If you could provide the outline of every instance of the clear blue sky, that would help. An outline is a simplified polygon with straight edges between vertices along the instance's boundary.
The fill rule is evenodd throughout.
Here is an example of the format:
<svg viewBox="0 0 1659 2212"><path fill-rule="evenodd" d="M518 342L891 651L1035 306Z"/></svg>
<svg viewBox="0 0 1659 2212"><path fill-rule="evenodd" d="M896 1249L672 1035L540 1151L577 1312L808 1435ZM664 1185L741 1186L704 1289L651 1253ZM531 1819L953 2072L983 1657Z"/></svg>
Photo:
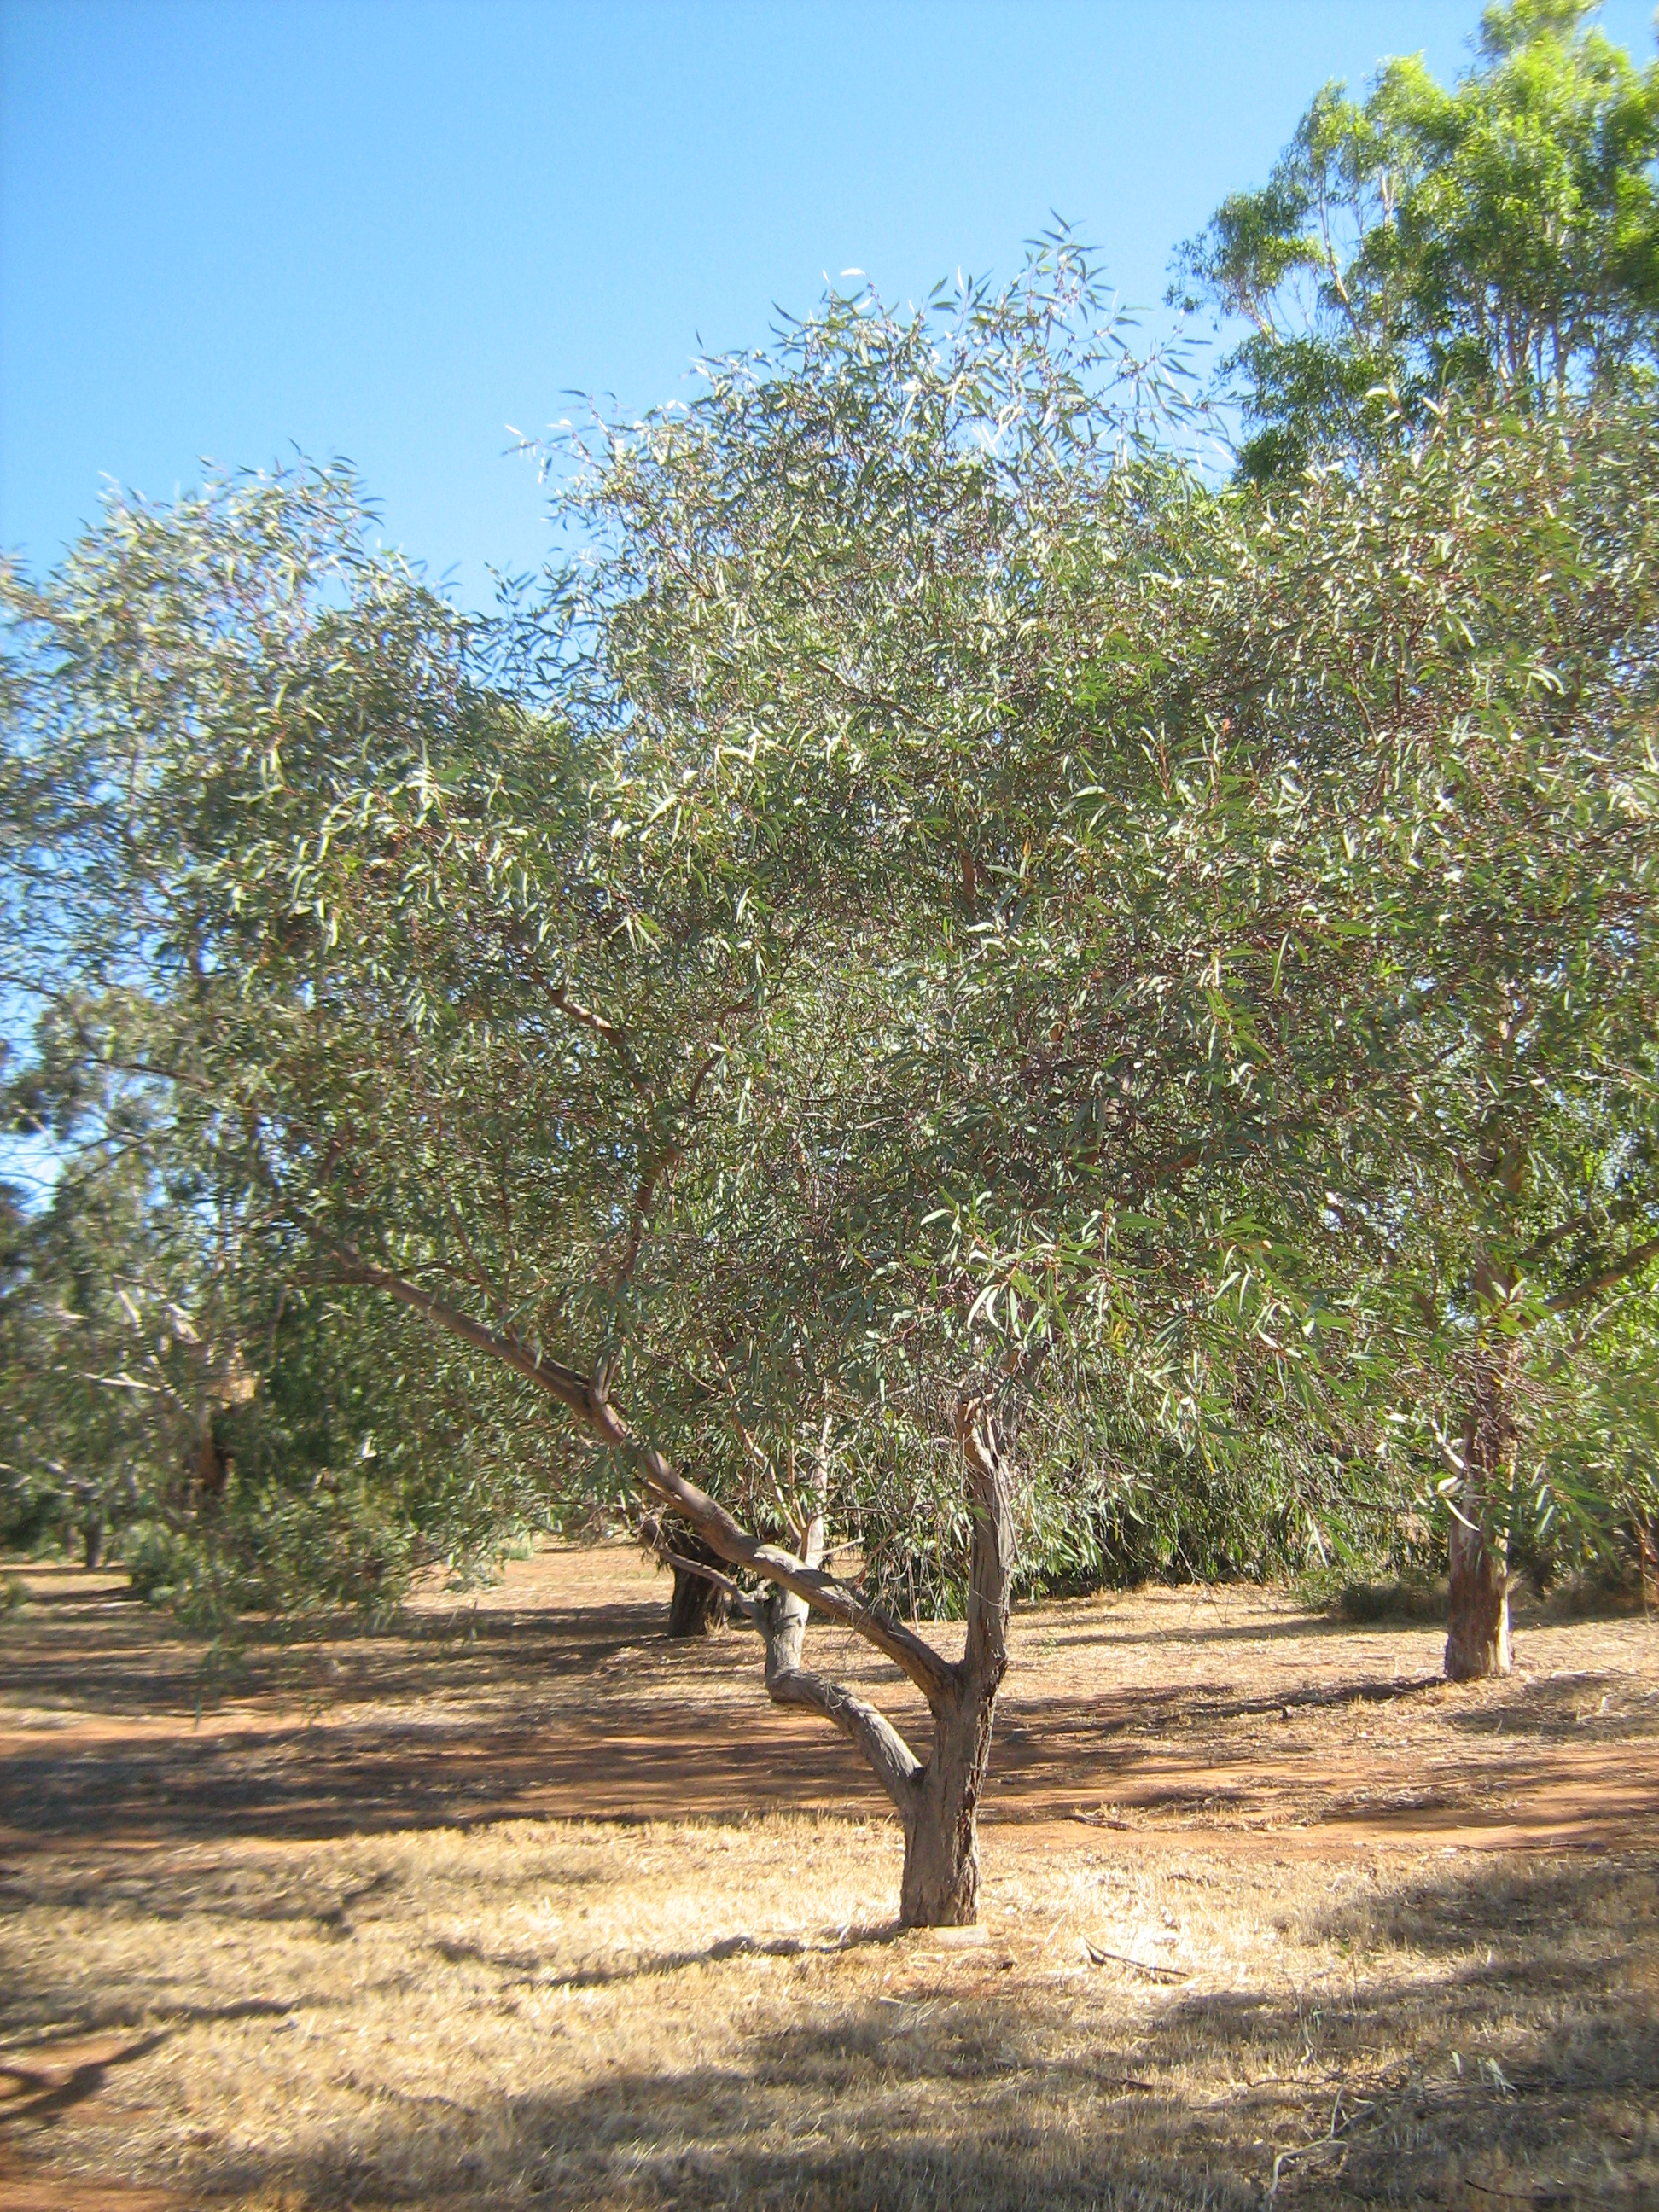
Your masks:
<svg viewBox="0 0 1659 2212"><path fill-rule="evenodd" d="M481 599L487 564L533 566L547 543L533 470L504 455L510 423L533 433L564 411L566 389L611 391L631 408L674 397L694 351L759 342L775 302L800 313L841 270L860 267L890 296L917 296L956 268L1006 272L1056 210L1096 245L1127 300L1158 301L1170 252L1228 190L1261 179L1312 92L1331 76L1359 84L1383 53L1420 51L1445 78L1464 64L1480 0L611 0L611 5L453 0L0 0L0 544L45 565L95 506L105 476L160 497L198 477L201 459L264 465L291 451L351 456L384 507L386 536ZM1647 57L1650 0L1608 0L1604 27Z"/></svg>

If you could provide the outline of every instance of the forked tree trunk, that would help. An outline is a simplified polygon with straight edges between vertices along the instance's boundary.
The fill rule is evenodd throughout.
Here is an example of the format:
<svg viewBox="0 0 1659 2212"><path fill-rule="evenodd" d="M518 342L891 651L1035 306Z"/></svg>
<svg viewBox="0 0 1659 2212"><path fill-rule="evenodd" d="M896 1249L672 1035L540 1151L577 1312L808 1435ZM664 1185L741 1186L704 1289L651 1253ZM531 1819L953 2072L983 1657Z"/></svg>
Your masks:
<svg viewBox="0 0 1659 2212"><path fill-rule="evenodd" d="M801 1667L808 1608L805 1600L779 1587L757 1603L756 1616L767 1641L767 1687L775 1702L805 1705L832 1720L859 1749L894 1802L906 1839L899 1918L904 1926L965 1926L977 1922L980 1874L976 1819L988 1763L995 1699L1006 1668L1006 1632L1015 1549L1008 1471L987 1407L971 1399L959 1410L958 1426L974 1524L967 1593L967 1633L962 1662L943 1668L927 1690L935 1732L932 1753L924 1765L886 1719L861 1698ZM815 1567L822 1548L822 1524L815 1522L808 1537L807 1563Z"/></svg>
<svg viewBox="0 0 1659 2212"><path fill-rule="evenodd" d="M727 1567L754 1574L770 1585L765 1598L751 1597L726 1580L732 1609L762 1629L767 1645L767 1686L775 1702L804 1706L832 1721L865 1758L901 1815L907 1846L900 1911L905 1925L969 1924L978 1917L977 1814L988 1757L995 1699L1007 1664L1006 1632L1015 1553L1009 1477L988 1404L965 1395L956 1419L973 1521L963 1658L952 1666L911 1627L823 1568L823 1518L813 1519L802 1557L752 1535L650 1443L635 1437L611 1401L601 1371L587 1376L465 1316L423 1288L337 1246L348 1279L380 1288L460 1340L508 1365L574 1413L599 1441L625 1457L650 1499L690 1524ZM925 1765L883 1715L848 1690L801 1665L808 1610L816 1610L860 1636L895 1663L926 1698L934 1723L934 1747ZM641 1535L659 1549L656 1530Z"/></svg>
<svg viewBox="0 0 1659 2212"><path fill-rule="evenodd" d="M1507 1483L1514 1443L1513 1426L1500 1373L1494 1364L1484 1362L1478 1374L1463 1441L1466 1474L1462 1498L1449 1536L1449 1630L1443 1666L1448 1680L1462 1681L1505 1675L1511 1670L1507 1546L1490 1522L1492 1500Z"/></svg>

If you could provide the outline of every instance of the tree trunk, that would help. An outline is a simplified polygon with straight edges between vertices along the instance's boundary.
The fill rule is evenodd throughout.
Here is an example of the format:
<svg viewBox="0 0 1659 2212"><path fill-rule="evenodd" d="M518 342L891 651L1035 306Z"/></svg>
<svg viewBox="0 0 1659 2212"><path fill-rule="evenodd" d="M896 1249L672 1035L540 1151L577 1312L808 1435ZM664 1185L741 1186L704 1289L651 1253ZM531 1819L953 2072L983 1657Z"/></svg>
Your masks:
<svg viewBox="0 0 1659 2212"><path fill-rule="evenodd" d="M726 1626L729 1602L725 1592L704 1577L694 1571L676 1567L673 1571L673 1588L670 1607L668 1633L672 1639L699 1638L714 1635Z"/></svg>
<svg viewBox="0 0 1659 2212"><path fill-rule="evenodd" d="M216 1510L226 1488L230 1455L217 1442L213 1431L211 1409L200 1417L194 1455L194 1472L198 1510Z"/></svg>
<svg viewBox="0 0 1659 2212"><path fill-rule="evenodd" d="M1448 1680L1462 1681L1507 1675L1511 1668L1507 1550L1504 1538L1491 1527L1490 1510L1492 1497L1507 1484L1514 1444L1513 1429L1501 1376L1495 1365L1484 1362L1478 1374L1463 1441L1466 1474L1458 1518L1453 1519L1449 1542L1449 1630L1443 1666Z"/></svg>
<svg viewBox="0 0 1659 2212"><path fill-rule="evenodd" d="M995 1691L993 1687L983 1698L969 1699L936 1723L934 1750L919 1779L914 1813L907 1826L899 1915L904 1926L969 1926L978 1920L980 1866L977 1836L977 1812L988 1760Z"/></svg>
<svg viewBox="0 0 1659 2212"><path fill-rule="evenodd" d="M915 1784L914 1811L907 1822L900 1920L905 1926L967 1926L978 1920L979 1877L977 1815L988 1764L995 1701L1007 1665L1006 1637L1015 1547L1008 1474L988 1407L976 1399L966 1399L957 1412L957 1435L963 1449L974 1528L967 1592L968 1631L963 1660L955 1670L956 1696L935 1711L934 1749Z"/></svg>
<svg viewBox="0 0 1659 2212"><path fill-rule="evenodd" d="M1502 1541L1483 1526L1471 1529L1454 1522L1449 1540L1450 1565L1448 1638L1444 1655L1444 1672L1448 1680L1470 1680L1508 1674L1511 1664L1509 1610L1509 1578ZM1465 1512L1472 1502L1466 1498Z"/></svg>
<svg viewBox="0 0 1659 2212"><path fill-rule="evenodd" d="M102 1560L105 1539L105 1521L102 1514L94 1514L82 1524L83 1561L86 1571L97 1571Z"/></svg>
<svg viewBox="0 0 1659 2212"><path fill-rule="evenodd" d="M886 1790L901 1818L906 1844L899 1914L902 1926L971 1926L978 1918L979 1875L977 1814L988 1760L995 1699L1006 1665L1006 1632L1015 1544L1008 1475L988 1407L969 1399L957 1419L975 1523L967 1595L968 1630L963 1661L941 1671L927 1690L935 1726L933 1752L924 1765L884 1717L854 1693L803 1667L809 1607L805 1597L776 1585L743 1607L767 1640L767 1689L775 1703L805 1706L833 1722L858 1749ZM810 1568L822 1558L823 1522L816 1518L807 1532L804 1554Z"/></svg>
<svg viewBox="0 0 1659 2212"><path fill-rule="evenodd" d="M696 1564L720 1569L720 1558L692 1531L674 1531L671 1545L680 1559L692 1564L673 1565L673 1588L670 1607L668 1634L672 1640L714 1635L726 1626L730 1602L724 1579L716 1580L695 1572Z"/></svg>

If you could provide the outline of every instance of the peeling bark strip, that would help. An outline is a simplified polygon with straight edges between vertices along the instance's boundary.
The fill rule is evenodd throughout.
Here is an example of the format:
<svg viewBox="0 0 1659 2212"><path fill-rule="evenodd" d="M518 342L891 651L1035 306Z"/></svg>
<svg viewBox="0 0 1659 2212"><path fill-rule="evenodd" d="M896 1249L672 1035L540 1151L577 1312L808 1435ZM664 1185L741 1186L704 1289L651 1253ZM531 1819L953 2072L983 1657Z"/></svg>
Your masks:
<svg viewBox="0 0 1659 2212"><path fill-rule="evenodd" d="M491 1330L397 1273L367 1261L349 1248L337 1248L346 1279L380 1290L475 1348L501 1360L574 1413L602 1443L625 1455L646 1492L683 1519L715 1557L771 1584L764 1598L750 1597L726 1583L733 1610L760 1630L766 1644L766 1688L775 1703L815 1711L837 1728L865 1759L898 1811L906 1839L900 1914L904 1925L971 1925L978 1919L977 1814L988 1762L995 1699L1007 1666L1007 1632L1015 1546L1010 1474L988 1403L964 1393L955 1424L973 1521L963 1658L953 1666L911 1628L822 1570L825 1532L821 1511L805 1530L803 1557L759 1540L654 1449L635 1437L599 1382L535 1352L510 1334ZM859 1696L802 1665L807 1619L813 1609L858 1633L898 1667L924 1695L933 1719L934 1745L924 1763L882 1713Z"/></svg>

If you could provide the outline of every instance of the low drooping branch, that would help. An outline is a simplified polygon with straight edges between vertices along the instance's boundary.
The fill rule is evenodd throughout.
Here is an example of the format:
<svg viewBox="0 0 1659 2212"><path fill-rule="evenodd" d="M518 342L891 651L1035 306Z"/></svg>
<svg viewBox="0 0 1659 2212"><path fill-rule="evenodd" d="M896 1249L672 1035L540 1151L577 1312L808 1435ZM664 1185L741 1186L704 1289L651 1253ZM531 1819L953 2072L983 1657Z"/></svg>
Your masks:
<svg viewBox="0 0 1659 2212"><path fill-rule="evenodd" d="M830 1721L857 1750L896 1806L908 1838L917 1812L921 1763L900 1734L874 1706L847 1688L802 1666L808 1607L800 1596L775 1586L748 1616L761 1631L766 1642L766 1687L774 1703L805 1708ZM802 1535L802 1562L811 1572L820 1570L826 1540L827 1448L829 1424L826 1419L823 1443L817 1456L814 1476L815 1506Z"/></svg>
<svg viewBox="0 0 1659 2212"><path fill-rule="evenodd" d="M956 1672L921 1637L834 1577L780 1547L755 1540L723 1507L682 1474L654 1448L639 1443L606 1398L592 1393L585 1416L600 1438L632 1456L643 1485L663 1502L675 1507L721 1558L784 1589L816 1611L856 1632L892 1660L922 1693L935 1713L955 1699Z"/></svg>
<svg viewBox="0 0 1659 2212"><path fill-rule="evenodd" d="M681 1474L662 1454L635 1438L600 1386L561 1362L552 1361L506 1333L488 1328L431 1292L340 1244L335 1247L343 1279L380 1289L472 1347L501 1361L573 1412L601 1441L631 1459L642 1486L661 1503L674 1507L720 1558L787 1590L824 1617L855 1632L890 1659L919 1689L935 1714L955 1700L956 1671L915 1632L834 1577L779 1546L758 1541L701 1488Z"/></svg>
<svg viewBox="0 0 1659 2212"><path fill-rule="evenodd" d="M348 1244L335 1245L341 1281L379 1289L459 1340L505 1364L583 1418L589 1419L590 1384L577 1370L546 1358L507 1334L489 1329L405 1278L364 1260Z"/></svg>
<svg viewBox="0 0 1659 2212"><path fill-rule="evenodd" d="M750 1618L754 1600L734 1582L707 1564L690 1559L660 1541L655 1522L648 1518L641 1525L639 1534L647 1551L678 1572L708 1583L720 1590L745 1619Z"/></svg>
<svg viewBox="0 0 1659 2212"><path fill-rule="evenodd" d="M506 1364L574 1412L601 1443L624 1455L647 1493L676 1511L718 1558L771 1585L764 1595L750 1595L716 1571L711 1577L730 1589L736 1611L765 1638L767 1690L775 1702L811 1711L830 1722L858 1751L898 1811L906 1838L900 1915L904 1925L972 1925L978 1914L977 1813L988 1766L995 1701L1007 1664L1007 1635L1015 1537L1009 1474L988 1401L966 1394L958 1407L957 1431L973 1517L963 1658L952 1666L912 1629L823 1571L823 1466L819 1469L819 1502L802 1536L805 1557L757 1539L653 1447L637 1439L610 1401L602 1373L592 1379L530 1350L514 1335L489 1329L402 1276L338 1248L347 1279L380 1288L464 1341ZM805 1631L811 1610L854 1631L890 1658L924 1694L933 1719L934 1745L924 1763L892 1724L863 1698L802 1665Z"/></svg>
<svg viewBox="0 0 1659 2212"><path fill-rule="evenodd" d="M762 1634L767 1645L766 1686L773 1702L811 1710L836 1727L870 1766L907 1824L914 1813L916 1780L922 1765L902 1735L876 1708L848 1689L799 1664L808 1610L803 1601L779 1589L760 1596L744 1591L734 1581L703 1563L689 1559L665 1543L655 1517L647 1516L638 1531L647 1550L672 1567L714 1585L725 1594L734 1614ZM816 1516L807 1530L804 1565L817 1567L823 1542L822 1520Z"/></svg>

